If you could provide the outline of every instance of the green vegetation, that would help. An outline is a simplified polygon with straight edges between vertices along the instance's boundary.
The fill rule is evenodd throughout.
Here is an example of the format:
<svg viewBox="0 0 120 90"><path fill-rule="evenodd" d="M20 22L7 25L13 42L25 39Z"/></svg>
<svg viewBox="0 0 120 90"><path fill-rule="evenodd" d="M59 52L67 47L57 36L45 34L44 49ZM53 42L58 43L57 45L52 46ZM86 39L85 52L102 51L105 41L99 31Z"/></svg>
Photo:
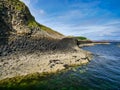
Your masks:
<svg viewBox="0 0 120 90"><path fill-rule="evenodd" d="M52 30L52 29L41 24L37 23L33 17L32 15L31 17L29 17L28 25L31 29L33 27L37 27L41 29L42 30L46 31L48 33L52 34L56 34L63 35L61 34L56 31Z"/></svg>
<svg viewBox="0 0 120 90"><path fill-rule="evenodd" d="M16 10L21 11L23 9L22 6L19 5L21 4L17 4L15 7Z"/></svg>
<svg viewBox="0 0 120 90"><path fill-rule="evenodd" d="M33 27L38 27L38 25L34 20L30 19L29 19L28 23L28 27L32 28Z"/></svg>
<svg viewBox="0 0 120 90"><path fill-rule="evenodd" d="M0 81L0 89L3 90L88 90L88 88L84 86L78 86L78 84L76 84L76 85L72 83L72 82L68 84L69 83L65 83L63 82L67 82L67 81L60 78L59 75L63 73L56 74L52 74L46 73L43 74L35 73L34 74L30 74L26 76L20 76L9 79L10 78Z"/></svg>
<svg viewBox="0 0 120 90"><path fill-rule="evenodd" d="M63 35L59 33L58 32L53 30L50 28L43 25L39 24L39 27L43 30L49 33L54 34L56 34Z"/></svg>
<svg viewBox="0 0 120 90"><path fill-rule="evenodd" d="M39 23L35 21L35 19L31 14L28 7L22 2L18 0L6 0L8 1L3 1L6 3L7 7L7 8L11 9L11 7L13 12L14 10L15 14L19 11L21 14L21 18L20 19L24 20L24 23L23 24L27 26L31 29L39 28L41 30L45 31L50 34L53 35L51 34L58 35L63 35L55 31L50 28L40 24ZM0 11L3 11L3 7L4 8L1 2L0 5Z"/></svg>
<svg viewBox="0 0 120 90"><path fill-rule="evenodd" d="M16 8L14 9L19 11L23 10L25 5L23 4L25 3L18 1L20 0L9 0L6 2L10 1L8 2L11 3L12 7Z"/></svg>
<svg viewBox="0 0 120 90"><path fill-rule="evenodd" d="M81 36L78 36L74 38L77 38L75 39L82 40L89 40L85 37Z"/></svg>
<svg viewBox="0 0 120 90"><path fill-rule="evenodd" d="M74 38L78 40L90 40L88 38L81 36L66 36L69 38Z"/></svg>
<svg viewBox="0 0 120 90"><path fill-rule="evenodd" d="M41 74L37 73L33 73L35 74L31 74L24 76L17 76L13 78L8 78L0 81L0 88L7 89L14 89L21 88L21 90L27 88L35 87L35 86L39 84L43 87L45 84L46 86L46 80L45 82L46 79L51 77L53 74L51 73L52 74L46 73Z"/></svg>
<svg viewBox="0 0 120 90"><path fill-rule="evenodd" d="M14 3L17 5L14 5L16 10L20 11L23 10L24 5L23 7L24 4L21 2L18 1Z"/></svg>

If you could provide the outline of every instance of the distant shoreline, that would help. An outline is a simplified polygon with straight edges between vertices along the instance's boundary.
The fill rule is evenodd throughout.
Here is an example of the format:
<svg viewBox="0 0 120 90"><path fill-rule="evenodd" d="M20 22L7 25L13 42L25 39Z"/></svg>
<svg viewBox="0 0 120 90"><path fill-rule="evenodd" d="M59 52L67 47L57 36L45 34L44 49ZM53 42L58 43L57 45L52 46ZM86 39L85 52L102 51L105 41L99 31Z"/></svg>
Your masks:
<svg viewBox="0 0 120 90"><path fill-rule="evenodd" d="M81 49L81 47L92 46L100 44L105 45L109 45L111 43L107 41L96 41L84 40L80 40L82 41L78 41L78 45Z"/></svg>

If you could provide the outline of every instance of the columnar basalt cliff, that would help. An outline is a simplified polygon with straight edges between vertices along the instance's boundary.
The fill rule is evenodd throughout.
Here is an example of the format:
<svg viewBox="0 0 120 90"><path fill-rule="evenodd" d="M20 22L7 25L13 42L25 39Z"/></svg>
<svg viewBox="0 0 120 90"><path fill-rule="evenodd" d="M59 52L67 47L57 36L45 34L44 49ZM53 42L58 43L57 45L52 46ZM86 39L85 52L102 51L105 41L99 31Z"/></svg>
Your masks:
<svg viewBox="0 0 120 90"><path fill-rule="evenodd" d="M0 21L1 23L0 24L1 28L0 29L2 36L0 37L9 37L11 38L13 36L28 36L34 38L44 37L53 38L59 38L63 37L63 35L55 31L54 31L51 29L36 22L34 17L33 17L28 9L24 4L25 3L23 3L18 0L1 0L0 3L0 18L1 16Z"/></svg>
<svg viewBox="0 0 120 90"><path fill-rule="evenodd" d="M34 17L31 14L29 10L26 5L18 0L1 0L0 3L0 28L0 48L1 46L0 55L8 54L6 53L16 51L23 49L21 50L30 50L28 51L35 50L39 50L43 51L50 50L55 50L59 49L59 50L67 48L72 49L72 47L75 47L77 42L73 39L67 38L62 40L62 38L65 38L65 36L53 30L52 29L40 24L36 22ZM66 42L67 44L64 43ZM2 49L3 48L5 49Z"/></svg>
<svg viewBox="0 0 120 90"><path fill-rule="evenodd" d="M26 5L18 0L0 0L0 80L6 78L8 78L22 75L26 75L31 73L40 72L38 73L47 72L55 72L62 69L66 68L66 66L78 65L87 63L90 59L89 57L90 53L82 50L78 48L77 43L77 41L73 38L65 38L65 36L47 27L36 22Z"/></svg>

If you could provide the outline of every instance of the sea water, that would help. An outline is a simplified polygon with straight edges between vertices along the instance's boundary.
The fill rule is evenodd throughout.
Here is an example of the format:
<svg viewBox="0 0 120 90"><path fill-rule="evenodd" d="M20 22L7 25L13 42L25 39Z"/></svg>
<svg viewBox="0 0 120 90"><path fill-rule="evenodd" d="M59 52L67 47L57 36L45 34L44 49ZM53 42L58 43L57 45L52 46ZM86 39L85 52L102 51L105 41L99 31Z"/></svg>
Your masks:
<svg viewBox="0 0 120 90"><path fill-rule="evenodd" d="M89 47L85 47L82 49L92 52L94 55L93 60L92 58L91 62L86 65L82 66L79 66L61 74L56 76L57 77L52 77L52 80L51 78L50 82L54 88L55 89L72 90L120 90L120 50L119 43L112 43L108 45L97 45ZM48 86L50 85L48 82Z"/></svg>
<svg viewBox="0 0 120 90"><path fill-rule="evenodd" d="M32 85L28 84L28 87L19 88L17 89L24 90L120 90L120 46L119 48L120 43L112 43L108 45L97 45L89 47L83 47L83 49L89 51L93 53L93 59L86 65L74 67L69 70L66 71L61 73L57 74L45 79L35 80L30 80L30 82L34 82L36 84ZM37 83L35 82L37 81ZM12 88L11 90L13 90ZM15 90L17 90L16 88Z"/></svg>

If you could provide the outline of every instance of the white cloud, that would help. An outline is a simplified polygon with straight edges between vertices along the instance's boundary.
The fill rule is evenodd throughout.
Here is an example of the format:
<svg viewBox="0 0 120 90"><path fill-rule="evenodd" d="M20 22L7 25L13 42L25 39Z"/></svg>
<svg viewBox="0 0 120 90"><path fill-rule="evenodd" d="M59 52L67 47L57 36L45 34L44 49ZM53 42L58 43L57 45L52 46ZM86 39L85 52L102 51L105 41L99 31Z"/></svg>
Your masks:
<svg viewBox="0 0 120 90"><path fill-rule="evenodd" d="M45 14L45 11L41 9L37 11L40 13L38 14Z"/></svg>
<svg viewBox="0 0 120 90"><path fill-rule="evenodd" d="M43 23L52 28L53 28L53 29L58 31L64 34L65 35L72 35L81 36L85 36L91 39L96 40L101 38L102 39L106 37L111 37L115 36L113 37L120 35L120 32L119 27L109 25L108 26L108 22L104 22L104 23L99 25L95 25L93 22L92 25L87 24L85 25L80 25L76 26L76 24L67 24L67 23L65 24L61 22L45 22L47 23ZM118 21L116 20L117 21L113 20L112 22L112 19L109 23L112 24L113 21L113 24Z"/></svg>
<svg viewBox="0 0 120 90"><path fill-rule="evenodd" d="M101 2L95 0L95 2L83 3L75 4L69 7L76 8L77 6L77 9L70 9L66 11L64 11L60 13L55 13L57 12L47 14L41 7L41 9L37 9L32 6L32 3L37 3L38 1L39 0L34 0L34 2L31 1L33 0L21 0L26 3L26 5L30 7L31 12L35 17L37 21L58 31L59 32L63 33L65 35L78 35L86 36L91 39L101 39L97 37L105 38L103 37L117 36L115 35L120 36L120 20L118 20L110 18L110 17L112 14L112 13L106 10L100 8L96 8L96 6Z"/></svg>

